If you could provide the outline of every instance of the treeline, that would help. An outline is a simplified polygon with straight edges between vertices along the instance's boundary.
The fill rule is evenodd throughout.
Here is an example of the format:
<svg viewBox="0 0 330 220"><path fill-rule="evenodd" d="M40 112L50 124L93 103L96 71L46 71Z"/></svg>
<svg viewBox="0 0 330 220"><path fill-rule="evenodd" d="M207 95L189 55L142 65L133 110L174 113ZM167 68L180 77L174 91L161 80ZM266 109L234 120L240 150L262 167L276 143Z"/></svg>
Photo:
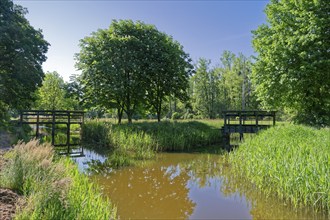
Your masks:
<svg viewBox="0 0 330 220"><path fill-rule="evenodd" d="M242 54L236 55L229 51L224 51L220 59L220 63L212 66L211 61L201 57L194 66L194 72L189 76L184 100L174 96L166 96L161 104L162 111L161 117L169 119L180 119L207 118L212 119L221 117L222 111L231 109L244 110L258 109L258 104L251 79L251 71L252 65L251 58L247 58ZM82 76L72 76L69 82L64 82L63 78L56 72L48 72L45 77L43 85L36 93L37 99L33 108L42 109L59 109L86 110L89 117L113 117L118 118L118 112L116 108L108 109L104 106L97 104L98 97L88 97L86 94L90 88L85 88ZM157 119L157 113L142 100L138 107L132 116L133 119L147 118ZM121 117L128 118L125 112ZM144 83L140 82L141 86Z"/></svg>
<svg viewBox="0 0 330 220"><path fill-rule="evenodd" d="M324 0L311 1L305 0L272 1L266 6L267 23L259 26L253 33L253 46L257 54L254 59L225 51L217 64L211 64L209 60L201 57L195 65L181 44L165 33L160 31L153 25L127 20L113 21L107 29L98 30L80 41L80 51L75 55L77 68L83 73L78 76L73 76L69 83L65 83L57 73L44 74L41 67L45 59L49 44L44 40L40 30L35 30L24 17L27 11L10 0L2 0L0 6L0 25L1 30L0 45L0 123L8 121L8 112L25 108L60 109L84 109L93 117L109 116L118 118L118 123L125 117L130 122L135 118L155 118L159 121L163 118L214 118L221 117L221 112L230 109L240 110L247 109L274 109L283 112L296 122L321 127L330 125L330 80L329 73L330 65L329 50L330 46L329 29L330 20L329 15L330 5Z"/></svg>

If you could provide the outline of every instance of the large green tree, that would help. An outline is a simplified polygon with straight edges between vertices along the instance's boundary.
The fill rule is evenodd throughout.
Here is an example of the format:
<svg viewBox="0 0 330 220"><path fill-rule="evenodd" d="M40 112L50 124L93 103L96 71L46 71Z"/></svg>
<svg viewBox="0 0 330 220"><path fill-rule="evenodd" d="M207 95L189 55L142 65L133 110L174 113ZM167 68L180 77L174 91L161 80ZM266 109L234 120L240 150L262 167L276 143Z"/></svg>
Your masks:
<svg viewBox="0 0 330 220"><path fill-rule="evenodd" d="M295 112L296 121L300 123L322 126L330 124L330 28L330 5L328 0L273 0L267 6L265 11L267 15L267 23L260 26L254 32L253 44L258 56L254 69L254 79L257 86L258 96L265 106L270 107L286 108Z"/></svg>
<svg viewBox="0 0 330 220"><path fill-rule="evenodd" d="M188 86L188 80L190 72L192 68L188 55L184 53L180 44L167 35L157 30L155 26L129 20L114 21L114 20L108 29L100 30L81 40L80 46L81 50L77 57L77 67L82 70L82 81L84 89L84 93L88 100L93 100L94 102L107 108L117 108L118 112L119 124L123 111L127 114L130 123L132 120L132 116L141 105L147 105L153 108L157 114L159 121L161 112L163 100L169 95L173 95L183 99L185 98L185 91Z"/></svg>
<svg viewBox="0 0 330 220"><path fill-rule="evenodd" d="M9 108L18 109L29 107L34 99L35 90L40 86L44 75L41 65L46 59L45 55L48 49L49 44L44 39L41 30L35 30L29 23L25 16L27 10L18 5L13 4L12 0L1 0L0 3L0 111L4 111Z"/></svg>

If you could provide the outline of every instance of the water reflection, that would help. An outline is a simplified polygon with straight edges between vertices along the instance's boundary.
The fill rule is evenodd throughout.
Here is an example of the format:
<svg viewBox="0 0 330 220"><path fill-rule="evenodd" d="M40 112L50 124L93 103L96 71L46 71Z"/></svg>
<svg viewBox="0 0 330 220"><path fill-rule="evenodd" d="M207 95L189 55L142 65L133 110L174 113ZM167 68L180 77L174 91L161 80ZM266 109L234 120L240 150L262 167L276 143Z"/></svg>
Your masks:
<svg viewBox="0 0 330 220"><path fill-rule="evenodd" d="M106 156L105 156L101 154L97 153L94 151L88 149L84 149L84 153L85 157L75 157L71 159L78 165L78 167L79 171L83 172L87 172L89 167L89 163L93 161L97 161L101 163L102 163L106 160Z"/></svg>
<svg viewBox="0 0 330 220"><path fill-rule="evenodd" d="M291 206L271 197L266 197L256 190L248 181L234 175L230 170L230 165L221 157L216 155L190 154L161 154L160 158L156 162L143 165L145 166L130 168L125 168L118 170L106 175L95 175L91 178L99 183L103 189L105 194L118 206L118 213L121 218L149 218L153 219L157 218L174 219L182 218L201 219L276 219L327 219L325 214L316 214L307 209L295 210Z"/></svg>

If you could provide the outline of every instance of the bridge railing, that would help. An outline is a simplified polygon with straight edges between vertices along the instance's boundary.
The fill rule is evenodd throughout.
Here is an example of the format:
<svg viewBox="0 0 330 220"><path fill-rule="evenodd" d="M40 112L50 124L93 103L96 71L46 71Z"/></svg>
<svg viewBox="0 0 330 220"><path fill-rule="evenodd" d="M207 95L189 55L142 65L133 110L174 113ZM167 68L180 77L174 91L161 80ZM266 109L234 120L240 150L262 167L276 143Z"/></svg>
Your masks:
<svg viewBox="0 0 330 220"><path fill-rule="evenodd" d="M223 111L224 125L221 129L224 141L225 146L230 145L230 134L239 133L241 140L244 133L256 133L259 131L275 125L276 121L276 111L269 111L251 110L247 110L239 111L231 110L229 111Z"/></svg>
<svg viewBox="0 0 330 220"><path fill-rule="evenodd" d="M80 128L84 121L84 111L76 111L54 110L22 110L20 113L20 119L19 121L20 125L26 124L34 126L35 130L35 137L39 138L41 129L45 127L51 129L51 144L55 147L62 147L67 146L67 154L71 154L72 150L69 146L79 145L79 143L70 143L71 135L71 125L80 125ZM58 130L57 125L64 125L66 128L66 143L55 143L55 137ZM81 151L83 155L83 150L81 147Z"/></svg>

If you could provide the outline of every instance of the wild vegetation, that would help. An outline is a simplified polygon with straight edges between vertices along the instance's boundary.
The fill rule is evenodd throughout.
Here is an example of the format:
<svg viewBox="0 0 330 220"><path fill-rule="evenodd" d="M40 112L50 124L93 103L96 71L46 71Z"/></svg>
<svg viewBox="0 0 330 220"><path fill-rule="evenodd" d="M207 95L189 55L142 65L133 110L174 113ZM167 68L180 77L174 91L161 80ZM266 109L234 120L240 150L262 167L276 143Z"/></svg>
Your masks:
<svg viewBox="0 0 330 220"><path fill-rule="evenodd" d="M330 131L328 127L320 130L300 125L286 125L282 126L277 126L262 132L253 138L247 138L241 146L236 150L229 154L229 161L235 171L248 179L260 190L269 195L276 194L285 201L290 201L296 206L310 206L317 210L330 211L330 186L329 177L330 165L329 161L330 149Z"/></svg>
<svg viewBox="0 0 330 220"><path fill-rule="evenodd" d="M220 121L192 121L172 122L168 121L159 123L157 122L140 122L133 124L126 124L118 125L102 121L92 120L83 124L82 142L92 148L107 149L113 151L110 156L107 162L110 166L130 165L134 160L149 159L154 157L155 152L168 151L187 151L195 149L201 146L208 146L222 142L219 127L221 123Z"/></svg>
<svg viewBox="0 0 330 220"><path fill-rule="evenodd" d="M27 143L19 142L12 151L6 155L9 160L5 167L0 174L0 186L12 189L24 196L23 206L16 214L16 219L108 219L116 217L116 208L112 205L110 201L102 197L97 186L89 182L88 177L80 173L72 161L67 158L56 158L52 147L48 144L40 144L35 139Z"/></svg>

